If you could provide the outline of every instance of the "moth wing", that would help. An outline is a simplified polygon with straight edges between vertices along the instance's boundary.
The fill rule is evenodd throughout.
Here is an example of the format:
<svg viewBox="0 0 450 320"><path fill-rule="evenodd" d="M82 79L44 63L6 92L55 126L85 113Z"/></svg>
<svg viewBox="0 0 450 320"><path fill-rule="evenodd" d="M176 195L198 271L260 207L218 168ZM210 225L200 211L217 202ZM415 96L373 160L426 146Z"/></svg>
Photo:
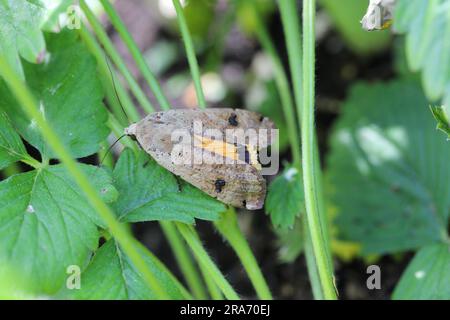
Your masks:
<svg viewBox="0 0 450 320"><path fill-rule="evenodd" d="M266 190L266 183L260 172L254 167L246 163L228 165L224 157L220 155L211 155L212 159L211 163L195 163L195 155L202 150L194 148L190 160L185 163L179 159L186 159L185 151L173 152L180 139L194 139L194 121L199 120L204 128L218 129L224 134L226 129L233 129L238 128L247 129L252 128L256 130L274 128L273 123L267 118L262 117L258 114L250 111L227 108L218 109L198 110L172 110L150 114L139 122L131 126L128 132L135 136L142 149L148 153L162 166L208 194L227 204L237 207L245 207L251 210L259 209L263 206ZM216 186L217 180L222 180L226 183L219 190ZM234 121L230 122L230 116Z"/></svg>

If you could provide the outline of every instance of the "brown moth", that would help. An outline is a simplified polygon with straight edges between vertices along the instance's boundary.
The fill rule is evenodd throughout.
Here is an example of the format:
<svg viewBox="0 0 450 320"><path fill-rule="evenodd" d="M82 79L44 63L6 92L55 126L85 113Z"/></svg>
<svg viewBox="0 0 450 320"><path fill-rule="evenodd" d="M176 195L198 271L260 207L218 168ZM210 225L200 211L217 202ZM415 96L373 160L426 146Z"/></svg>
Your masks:
<svg viewBox="0 0 450 320"><path fill-rule="evenodd" d="M173 173L211 196L216 198L224 203L236 207L254 210L263 208L266 191L266 183L261 173L261 166L258 161L258 150L271 144L271 137L257 146L250 142L238 144L236 139L225 134L232 129L239 131L251 129L257 133L263 128L265 132L275 128L273 122L269 119L251 111L227 108L212 108L207 110L191 109L176 109L154 113L149 115L125 129L125 134L135 138L143 150L152 156L157 163ZM180 150L174 157L173 151L178 141L174 141L173 133L182 130L189 133L194 143L192 155ZM223 135L221 139L208 134L206 130L196 131L196 125L199 121L205 129L214 129ZM181 159L193 159L201 153L209 155L213 161L203 161L199 163L194 161L182 162ZM229 165L228 160L234 163Z"/></svg>

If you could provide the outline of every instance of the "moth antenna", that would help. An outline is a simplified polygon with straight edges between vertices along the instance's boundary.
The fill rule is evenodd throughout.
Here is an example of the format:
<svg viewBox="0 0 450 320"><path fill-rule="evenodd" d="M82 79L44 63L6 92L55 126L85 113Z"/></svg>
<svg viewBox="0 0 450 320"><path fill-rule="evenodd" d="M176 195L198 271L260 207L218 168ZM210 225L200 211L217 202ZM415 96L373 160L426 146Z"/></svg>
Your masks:
<svg viewBox="0 0 450 320"><path fill-rule="evenodd" d="M100 162L99 166L101 166L106 157L115 145L123 138L127 136L127 134L125 134L121 135L111 146L109 146L107 150L103 156Z"/></svg>
<svg viewBox="0 0 450 320"><path fill-rule="evenodd" d="M115 92L116 97L123 112L128 121L129 125L130 123L130 121L127 114L119 97L116 85L114 75L110 66L108 57L107 56L105 52L104 52L106 64L110 74L112 82L114 92Z"/></svg>
<svg viewBox="0 0 450 320"><path fill-rule="evenodd" d="M127 134L123 134L110 146L108 148L106 152L103 156L100 162L99 166L97 166L94 172L91 176L91 177L96 175L99 168L101 168L101 167L103 163L106 158L106 157L115 145L123 138L127 136Z"/></svg>

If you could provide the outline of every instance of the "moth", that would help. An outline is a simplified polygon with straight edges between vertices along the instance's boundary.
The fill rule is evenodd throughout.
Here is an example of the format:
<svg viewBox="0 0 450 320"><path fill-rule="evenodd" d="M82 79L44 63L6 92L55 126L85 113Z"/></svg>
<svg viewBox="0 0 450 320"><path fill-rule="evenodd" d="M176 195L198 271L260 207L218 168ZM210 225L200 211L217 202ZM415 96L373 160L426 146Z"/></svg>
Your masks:
<svg viewBox="0 0 450 320"><path fill-rule="evenodd" d="M258 159L258 153L262 148L266 148L273 142L273 136L269 135L266 139L259 139L257 143L246 135L244 140L237 141L236 135L229 135L228 132L256 132L257 136L266 134L275 128L274 123L269 119L255 112L240 109L224 108L212 108L207 110L193 109L175 109L153 113L126 128L125 134L135 139L143 150L149 154L156 162L171 172L213 197L224 203L235 207L255 210L263 208L266 191L266 182L261 173L261 165ZM180 136L173 135L177 132L186 132L191 140L191 153L187 150L176 150L180 145ZM194 161L202 156L208 155L208 161ZM199 122L203 127L198 129Z"/></svg>

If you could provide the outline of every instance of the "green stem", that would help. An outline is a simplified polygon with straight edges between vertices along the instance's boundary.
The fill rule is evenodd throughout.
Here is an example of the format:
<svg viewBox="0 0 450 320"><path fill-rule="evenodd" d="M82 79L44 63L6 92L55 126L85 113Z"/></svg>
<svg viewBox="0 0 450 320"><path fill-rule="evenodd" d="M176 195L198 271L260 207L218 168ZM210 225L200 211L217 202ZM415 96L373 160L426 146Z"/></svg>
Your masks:
<svg viewBox="0 0 450 320"><path fill-rule="evenodd" d="M80 5L96 35L108 54L128 83L131 90L142 107L147 113L153 113L154 108L141 89L118 52L111 41L98 20L94 14L85 3L85 0L80 0ZM140 120L140 116L135 108L129 108L125 110L134 123Z"/></svg>
<svg viewBox="0 0 450 320"><path fill-rule="evenodd" d="M299 131L297 126L294 105L290 90L289 83L281 61L273 43L257 9L256 4L252 2L255 19L257 25L256 32L258 39L267 55L270 57L273 65L275 76L275 80L278 91L280 95L282 109L287 126L288 135L292 151L293 162L295 166L299 167L301 162L300 143Z"/></svg>
<svg viewBox="0 0 450 320"><path fill-rule="evenodd" d="M167 239L169 239L169 243L174 254L178 264L189 287L195 298L203 300L207 298L207 295L203 286L202 281L186 249L185 245L180 237L176 228L174 224L166 221L161 221L160 224L163 231Z"/></svg>
<svg viewBox="0 0 450 320"><path fill-rule="evenodd" d="M46 121L40 112L31 93L20 78L4 59L0 55L0 72L21 105L28 117L36 122L45 140L65 165L67 169L81 189L93 207L108 227L111 233L121 246L137 269L142 275L149 288L154 291L156 296L163 299L168 297L162 286L149 269L136 248L136 241L116 219L114 214L108 206L103 202L95 188L93 187L84 173L79 167L59 138L55 132Z"/></svg>
<svg viewBox="0 0 450 320"><path fill-rule="evenodd" d="M199 68L195 52L193 43L184 14L183 9L179 1L180 0L172 0L177 14L177 18L185 47L188 61L190 68L196 92L198 103L201 108L206 108L206 102L201 84L201 80Z"/></svg>
<svg viewBox="0 0 450 320"><path fill-rule="evenodd" d="M255 258L248 244L239 227L236 214L234 208L231 208L224 213L219 221L215 222L216 227L222 235L230 244L238 256L244 267L252 283L259 298L265 300L271 300L272 298L269 288L266 282Z"/></svg>
<svg viewBox="0 0 450 320"><path fill-rule="evenodd" d="M205 268L209 275L220 289L223 293L227 299L235 300L239 300L239 296L237 294L225 278L209 256L205 249L203 247L198 237L191 227L185 224L180 223L176 223L178 228L178 229L191 249L191 250L201 265Z"/></svg>
<svg viewBox="0 0 450 320"><path fill-rule="evenodd" d="M134 105L126 89L125 89L120 81L115 81L115 87L117 91L117 96L116 96L113 84L113 76L114 70L109 68L107 63L105 54L93 35L88 31L84 25L81 25L79 32L82 39L90 51L96 58L101 81L105 90L108 102L111 107L114 114L121 124L126 125L129 123L127 116L122 109L122 104L125 109L129 109L134 108Z"/></svg>
<svg viewBox="0 0 450 320"><path fill-rule="evenodd" d="M211 277L210 277L208 272L205 267L201 264L199 264L200 271L205 282L211 297L214 300L223 300L223 296L222 293L216 284Z"/></svg>
<svg viewBox="0 0 450 320"><path fill-rule="evenodd" d="M170 110L170 105L161 88L156 78L150 69L140 51L137 45L129 33L126 27L121 19L113 7L108 0L100 0L113 25L116 29L133 57L135 61L137 66L148 84L160 106L164 110Z"/></svg>
<svg viewBox="0 0 450 320"><path fill-rule="evenodd" d="M333 273L328 255L328 246L324 233L320 210L324 208L320 203L318 192L318 185L316 177L321 175L320 168L317 164L318 160L315 145L314 110L315 98L315 32L314 28L315 18L315 0L303 0L303 47L304 51L303 58L303 95L301 124L302 144L302 154L303 176L306 210L306 218L311 237L312 246L316 265L323 293L324 299L336 299L336 294L333 281Z"/></svg>
<svg viewBox="0 0 450 320"><path fill-rule="evenodd" d="M291 75L292 77L295 101L298 119L298 123L301 124L302 100L302 55L300 29L300 23L298 17L296 4L296 0L288 0L278 2L280 9L281 17L283 25L288 54ZM305 254L308 268L309 276L315 299L323 299L323 293L317 273L317 268L315 264L309 230L306 223L302 222L304 233ZM314 157L316 166L320 166L318 157ZM323 198L320 191L319 196L320 201L323 205ZM316 142L314 146L316 151L318 150ZM317 177L317 181L321 181L321 177ZM297 169L301 170L300 165ZM323 210L319 211L324 214Z"/></svg>

